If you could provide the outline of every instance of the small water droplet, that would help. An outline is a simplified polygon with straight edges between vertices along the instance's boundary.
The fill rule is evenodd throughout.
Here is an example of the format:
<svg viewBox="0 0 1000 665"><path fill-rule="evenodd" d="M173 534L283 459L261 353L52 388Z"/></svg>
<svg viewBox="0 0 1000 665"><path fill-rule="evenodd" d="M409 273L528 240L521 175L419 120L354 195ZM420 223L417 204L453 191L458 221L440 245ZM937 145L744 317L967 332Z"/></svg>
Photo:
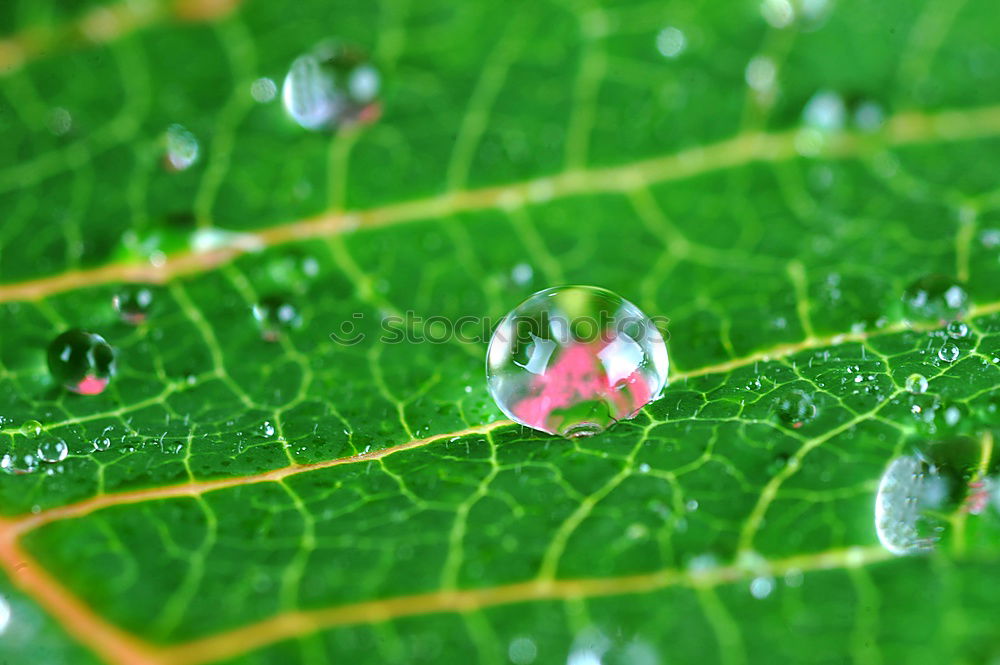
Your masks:
<svg viewBox="0 0 1000 665"><path fill-rule="evenodd" d="M954 339L960 339L965 337L968 335L969 329L967 324L961 321L951 321L947 327L947 334Z"/></svg>
<svg viewBox="0 0 1000 665"><path fill-rule="evenodd" d="M683 52L686 47L686 39L684 34L680 29L671 26L663 29L657 34L656 41L656 47L660 54L669 58L676 58Z"/></svg>
<svg viewBox="0 0 1000 665"><path fill-rule="evenodd" d="M874 132L882 127L884 120L884 111L880 105L871 101L864 101L856 107L854 114L854 123L862 132Z"/></svg>
<svg viewBox="0 0 1000 665"><path fill-rule="evenodd" d="M48 463L57 463L65 460L68 455L68 447L64 440L58 438L48 437L41 441L38 445L36 454L41 461Z"/></svg>
<svg viewBox="0 0 1000 665"><path fill-rule="evenodd" d="M272 342L278 340L282 330L294 329L300 327L302 321L297 309L290 301L281 296L274 295L262 298L260 302L253 306L253 314L259 325L264 339Z"/></svg>
<svg viewBox="0 0 1000 665"><path fill-rule="evenodd" d="M767 23L773 27L779 29L787 27L795 20L795 10L790 0L763 0L760 5L761 14Z"/></svg>
<svg viewBox="0 0 1000 665"><path fill-rule="evenodd" d="M57 336L49 346L47 357L50 371L56 382L68 389L79 394L92 395L103 392L114 372L114 351L100 335L77 329L72 329Z"/></svg>
<svg viewBox="0 0 1000 665"><path fill-rule="evenodd" d="M274 81L269 78L263 77L255 80L251 85L251 95L254 100L259 103L266 103L271 101L275 98L277 91L277 87Z"/></svg>
<svg viewBox="0 0 1000 665"><path fill-rule="evenodd" d="M258 434L264 438L268 438L272 437L275 433L275 429L273 425L268 421L264 421L258 428Z"/></svg>
<svg viewBox="0 0 1000 665"><path fill-rule="evenodd" d="M905 314L907 318L920 321L940 321L958 318L965 313L968 303L968 295L964 287L954 279L940 274L932 274L914 281L905 291L902 298L906 310Z"/></svg>
<svg viewBox="0 0 1000 665"><path fill-rule="evenodd" d="M511 274L511 278L514 283L520 286L524 286L530 282L533 276L533 269L528 263L519 263L513 267Z"/></svg>
<svg viewBox="0 0 1000 665"><path fill-rule="evenodd" d="M610 291L590 286L553 287L539 292L520 304L502 320L492 336L487 354L487 378L490 395L507 416L524 425L550 433L571 437L591 435L604 430L619 420L630 418L658 394L667 381L668 355L661 334L650 319L632 304Z"/></svg>
<svg viewBox="0 0 1000 665"><path fill-rule="evenodd" d="M907 377L905 384L905 389L909 392L915 394L922 394L927 391L929 383L925 376L918 373L914 373Z"/></svg>
<svg viewBox="0 0 1000 665"><path fill-rule="evenodd" d="M39 436L42 431L42 424L37 420L26 420L21 427L21 431L27 436L33 438Z"/></svg>
<svg viewBox="0 0 1000 665"><path fill-rule="evenodd" d="M958 359L960 352L959 348L953 343L948 342L940 347L937 354L940 360L950 363Z"/></svg>
<svg viewBox="0 0 1000 665"><path fill-rule="evenodd" d="M374 122L381 111L377 99L381 83L379 73L359 51L334 42L326 42L318 46L311 52L297 58L292 64L282 86L282 98L285 109L295 122L304 128L312 130L331 129L344 125Z"/></svg>
<svg viewBox="0 0 1000 665"><path fill-rule="evenodd" d="M756 56L749 61L745 70L745 80L749 87L756 92L762 94L773 93L777 78L777 68L773 60L766 56Z"/></svg>
<svg viewBox="0 0 1000 665"><path fill-rule="evenodd" d="M827 89L816 93L807 103L803 110L803 124L808 127L825 132L830 132L842 130L845 124L846 108L843 98L838 94Z"/></svg>
<svg viewBox="0 0 1000 665"><path fill-rule="evenodd" d="M51 132L56 136L62 136L68 133L72 127L72 117L69 111L65 108L57 107L50 112L48 120L48 125Z"/></svg>
<svg viewBox="0 0 1000 665"><path fill-rule="evenodd" d="M176 171L184 171L195 163L199 155L199 145L195 136L180 124L173 124L168 127L165 137L165 163L168 169Z"/></svg>
<svg viewBox="0 0 1000 665"><path fill-rule="evenodd" d="M112 296L112 305L119 314L123 321L134 325L138 325L146 320L153 302L153 293L149 287L138 285L124 285Z"/></svg>
<svg viewBox="0 0 1000 665"><path fill-rule="evenodd" d="M2 595L0 595L0 635L3 635L6 631L10 623L11 617L11 608L6 598Z"/></svg>

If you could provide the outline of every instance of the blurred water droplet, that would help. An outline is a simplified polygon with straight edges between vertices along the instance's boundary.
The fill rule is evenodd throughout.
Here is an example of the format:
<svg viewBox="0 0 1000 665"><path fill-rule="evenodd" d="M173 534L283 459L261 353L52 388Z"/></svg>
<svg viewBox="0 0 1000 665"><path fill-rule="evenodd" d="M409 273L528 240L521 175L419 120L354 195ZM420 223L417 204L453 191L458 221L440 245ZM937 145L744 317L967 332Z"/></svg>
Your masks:
<svg viewBox="0 0 1000 665"><path fill-rule="evenodd" d="M62 136L68 133L72 127L72 117L67 109L57 107L50 112L48 120L48 125L51 132L57 136Z"/></svg>
<svg viewBox="0 0 1000 665"><path fill-rule="evenodd" d="M876 498L875 515L876 533L882 545L893 554L900 555L930 551L933 547L935 538L923 523L921 507L927 504L932 493L928 486L927 476L931 473L930 468L915 456L903 456L892 461L881 478Z"/></svg>
<svg viewBox="0 0 1000 665"><path fill-rule="evenodd" d="M795 19L795 10L790 0L762 0L760 7L761 14L767 23L776 28L784 28L789 26Z"/></svg>
<svg viewBox="0 0 1000 665"><path fill-rule="evenodd" d="M253 306L253 314L259 325L263 338L268 341L277 341L282 331L297 328L301 325L301 318L298 311L292 303L282 296L273 295L262 298L260 302Z"/></svg>
<svg viewBox="0 0 1000 665"><path fill-rule="evenodd" d="M753 597L757 599L763 599L769 597L774 588L774 579L770 577L759 576L752 579L750 586L750 592Z"/></svg>
<svg viewBox="0 0 1000 665"><path fill-rule="evenodd" d="M773 92L774 90L777 78L777 69L773 60L766 56L756 56L750 60L745 69L745 80L749 87L758 93L765 94Z"/></svg>
<svg viewBox="0 0 1000 665"><path fill-rule="evenodd" d="M794 428L798 428L814 419L819 412L811 396L802 390L793 389L776 399L774 408L780 419L786 424Z"/></svg>
<svg viewBox="0 0 1000 665"><path fill-rule="evenodd" d="M520 286L524 286L530 282L533 276L533 269L528 263L519 263L513 267L511 274L511 278L514 283Z"/></svg>
<svg viewBox="0 0 1000 665"><path fill-rule="evenodd" d="M172 124L167 128L165 139L165 163L168 168L175 171L181 171L185 170L195 163L199 155L199 145L195 136L180 124Z"/></svg>
<svg viewBox="0 0 1000 665"><path fill-rule="evenodd" d="M104 391L115 369L115 360L114 351L100 335L77 329L72 329L57 336L49 346L47 356L49 369L56 382L68 389L79 394L90 395L98 394Z"/></svg>
<svg viewBox="0 0 1000 665"><path fill-rule="evenodd" d="M927 378L917 372L907 377L905 384L905 389L909 392L915 394L921 394L925 393L929 384Z"/></svg>
<svg viewBox="0 0 1000 665"><path fill-rule="evenodd" d="M2 595L0 595L0 635L3 635L6 631L10 623L11 617L11 608L6 598Z"/></svg>
<svg viewBox="0 0 1000 665"><path fill-rule="evenodd" d="M968 295L964 287L954 279L940 274L931 274L914 281L905 291L902 298L906 310L905 314L909 319L921 321L941 321L955 319L965 313L968 303Z"/></svg>
<svg viewBox="0 0 1000 665"><path fill-rule="evenodd" d="M947 334L954 339L960 339L965 337L968 335L969 329L967 324L961 321L951 321L947 327Z"/></svg>
<svg viewBox="0 0 1000 665"><path fill-rule="evenodd" d="M515 665L529 665L535 662L537 655L537 647L534 641L530 637L521 636L513 638L508 647L508 656L510 661Z"/></svg>
<svg viewBox="0 0 1000 665"><path fill-rule="evenodd" d="M683 52L686 46L686 39L684 33L676 27L669 26L663 29L657 34L656 41L656 47L660 54L669 58L676 58Z"/></svg>
<svg viewBox="0 0 1000 665"><path fill-rule="evenodd" d="M856 107L854 114L854 123L861 131L868 132L874 132L878 130L882 127L884 120L884 112L881 106L874 102L870 101L864 101Z"/></svg>
<svg viewBox="0 0 1000 665"><path fill-rule="evenodd" d="M263 77L255 80L251 85L251 95L254 100L259 103L266 103L271 101L275 98L277 91L277 87L274 81L269 78Z"/></svg>
<svg viewBox="0 0 1000 665"><path fill-rule="evenodd" d="M846 110L843 98L838 94L827 89L816 93L807 103L803 110L803 123L807 126L825 132L831 132L843 129L845 122Z"/></svg>
<svg viewBox="0 0 1000 665"><path fill-rule="evenodd" d="M487 378L490 394L502 411L517 422L546 432L570 437L591 435L602 431L619 420L629 418L657 395L667 381L668 355L661 334L650 319L632 304L610 291L588 286L555 287L538 292L520 304L503 319L492 336L487 354Z"/></svg>
<svg viewBox="0 0 1000 665"><path fill-rule="evenodd" d="M138 325L146 320L153 302L153 293L149 287L137 285L124 285L112 296L112 304L122 320L133 325Z"/></svg>
<svg viewBox="0 0 1000 665"><path fill-rule="evenodd" d="M377 98L381 84L379 73L359 51L333 42L318 45L312 52L301 56L293 62L282 86L282 98L285 109L295 122L304 128L313 130L330 129L349 124L374 122L380 112Z"/></svg>
<svg viewBox="0 0 1000 665"><path fill-rule="evenodd" d="M940 360L950 363L958 359L960 352L959 348L953 343L948 342L940 347L937 354Z"/></svg>
<svg viewBox="0 0 1000 665"><path fill-rule="evenodd" d="M68 455L68 447L64 440L52 437L47 437L39 443L36 454L41 461L48 463L56 463L65 460Z"/></svg>

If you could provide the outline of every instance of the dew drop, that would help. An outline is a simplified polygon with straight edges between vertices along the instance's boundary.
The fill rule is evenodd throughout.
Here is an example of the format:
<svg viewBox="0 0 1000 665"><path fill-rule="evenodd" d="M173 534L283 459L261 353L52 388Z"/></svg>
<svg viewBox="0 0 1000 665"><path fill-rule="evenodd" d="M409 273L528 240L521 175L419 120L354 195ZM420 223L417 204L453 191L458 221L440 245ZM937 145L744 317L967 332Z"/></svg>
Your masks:
<svg viewBox="0 0 1000 665"><path fill-rule="evenodd" d="M503 319L492 336L487 354L487 378L489 391L497 405L507 416L524 425L549 433L572 437L592 435L604 430L619 420L630 418L656 397L667 382L668 354L662 336L652 321L634 305L612 292L591 286L568 286L551 288L538 292L520 304Z"/></svg>
<svg viewBox="0 0 1000 665"><path fill-rule="evenodd" d="M789 26L795 18L795 10L790 0L763 0L760 6L760 10L763 17L772 27L781 29Z"/></svg>
<svg viewBox="0 0 1000 665"><path fill-rule="evenodd" d="M274 81L269 78L263 77L255 80L251 85L251 95L254 100L259 103L266 103L272 101L275 97L277 93L277 87Z"/></svg>
<svg viewBox="0 0 1000 665"><path fill-rule="evenodd" d="M968 303L968 295L963 285L951 278L940 274L930 274L915 281L904 291L903 298L907 318L926 321L940 321L958 318L965 313Z"/></svg>
<svg viewBox="0 0 1000 665"><path fill-rule="evenodd" d="M268 421L264 421L258 428L258 433L262 438L268 438L272 437L275 433L275 429L273 425Z"/></svg>
<svg viewBox="0 0 1000 665"><path fill-rule="evenodd" d="M48 120L48 125L51 132L56 136L62 136L68 133L72 127L72 116L66 108L57 107L50 112Z"/></svg>
<svg viewBox="0 0 1000 665"><path fill-rule="evenodd" d="M926 392L929 384L927 378L921 374L915 373L907 377L905 384L905 389L912 394L922 394Z"/></svg>
<svg viewBox="0 0 1000 665"><path fill-rule="evenodd" d="M379 73L359 51L328 41L318 46L311 52L297 58L292 64L282 86L282 99L285 109L295 122L304 128L312 130L333 129L339 126L370 123L377 119L381 109L377 99L381 83Z"/></svg>
<svg viewBox="0 0 1000 665"><path fill-rule="evenodd" d="M295 329L301 325L301 317L295 306L282 296L273 295L262 298L260 302L253 306L253 315L260 327L262 336L266 341L274 342L278 340L282 330Z"/></svg>
<svg viewBox="0 0 1000 665"><path fill-rule="evenodd" d="M92 395L103 392L114 372L114 351L100 335L77 329L72 329L57 336L48 348L48 365L51 373L56 382L68 389L79 394Z"/></svg>
<svg viewBox="0 0 1000 665"><path fill-rule="evenodd" d="M56 438L47 438L39 443L36 454L39 460L48 463L57 463L65 460L68 455L68 447L64 440Z"/></svg>
<svg viewBox="0 0 1000 665"><path fill-rule="evenodd" d="M964 338L968 335L969 329L967 324L961 321L953 321L948 324L946 331L949 336L954 339L960 339Z"/></svg>
<svg viewBox="0 0 1000 665"><path fill-rule="evenodd" d="M195 136L180 124L173 124L168 127L165 138L165 164L169 170L184 171L195 163L199 155L199 145Z"/></svg>
<svg viewBox="0 0 1000 665"><path fill-rule="evenodd" d="M959 348L954 343L948 342L940 347L937 353L939 359L945 362L951 363L958 359L960 352Z"/></svg>
<svg viewBox="0 0 1000 665"><path fill-rule="evenodd" d="M874 102L870 101L865 101L858 105L854 113L854 123L862 132L874 132L882 127L884 120L884 112L881 106Z"/></svg>
<svg viewBox="0 0 1000 665"><path fill-rule="evenodd" d="M825 132L840 131L844 126L845 122L846 110L843 98L837 93L827 90L816 93L807 103L803 110L803 122L806 126Z"/></svg>
<svg viewBox="0 0 1000 665"><path fill-rule="evenodd" d="M676 58L683 52L686 47L686 39L684 33L677 28L671 26L663 29L657 34L656 41L656 47L660 54L668 58Z"/></svg>
<svg viewBox="0 0 1000 665"><path fill-rule="evenodd" d="M124 285L112 296L112 305L123 321L134 325L138 325L146 320L153 302L153 293L149 287L137 285Z"/></svg>
<svg viewBox="0 0 1000 665"><path fill-rule="evenodd" d="M775 403L775 410L781 420L786 424L796 429L814 419L818 412L811 396L803 390L793 389L778 398Z"/></svg>

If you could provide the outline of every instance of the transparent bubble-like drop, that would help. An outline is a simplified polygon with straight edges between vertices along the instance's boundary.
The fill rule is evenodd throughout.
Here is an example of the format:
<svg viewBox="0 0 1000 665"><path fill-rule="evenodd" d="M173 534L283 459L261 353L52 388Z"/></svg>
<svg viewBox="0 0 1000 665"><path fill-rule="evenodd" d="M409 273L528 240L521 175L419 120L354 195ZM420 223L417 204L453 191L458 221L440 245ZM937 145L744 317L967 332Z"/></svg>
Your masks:
<svg viewBox="0 0 1000 665"><path fill-rule="evenodd" d="M176 171L184 171L197 161L199 154L199 144L196 137L188 130L179 124L173 124L168 127L165 138L165 163L168 169Z"/></svg>
<svg viewBox="0 0 1000 665"><path fill-rule="evenodd" d="M47 438L39 443L37 450L37 457L42 461L48 463L57 463L65 460L68 455L68 447L64 440L56 438Z"/></svg>
<svg viewBox="0 0 1000 665"><path fill-rule="evenodd" d="M818 411L811 396L803 390L793 389L778 398L775 403L775 410L781 420L788 425L794 428L798 428L815 418Z"/></svg>
<svg viewBox="0 0 1000 665"><path fill-rule="evenodd" d="M67 389L79 394L92 395L103 392L115 370L115 355L113 349L100 335L77 329L72 329L56 337L48 348L48 365L53 378Z"/></svg>
<svg viewBox="0 0 1000 665"><path fill-rule="evenodd" d="M274 81L269 78L263 77L255 80L251 85L251 95L254 100L259 103L267 103L273 100L277 93L277 87Z"/></svg>
<svg viewBox="0 0 1000 665"><path fill-rule="evenodd" d="M522 636L513 638L508 647L508 657L511 663L515 665L530 665L535 662L538 651L536 644L530 637Z"/></svg>
<svg viewBox="0 0 1000 665"><path fill-rule="evenodd" d="M963 315L968 307L968 294L962 284L950 277L938 274L931 274L914 281L905 291L902 298L906 316L912 320L934 321L954 319Z"/></svg>
<svg viewBox="0 0 1000 665"><path fill-rule="evenodd" d="M951 363L958 359L960 352L959 348L953 343L948 342L940 347L937 354L939 359L945 362Z"/></svg>
<svg viewBox="0 0 1000 665"><path fill-rule="evenodd" d="M153 292L149 287L137 285L124 285L112 296L112 305L123 321L134 325L138 325L146 320L153 302Z"/></svg>
<svg viewBox="0 0 1000 665"><path fill-rule="evenodd" d="M914 373L907 377L905 384L905 389L912 394L923 394L928 390L929 383L926 377L918 373Z"/></svg>
<svg viewBox="0 0 1000 665"><path fill-rule="evenodd" d="M22 433L29 437L36 437L40 435L42 431L42 424L37 420L27 420L22 424L21 429Z"/></svg>
<svg viewBox="0 0 1000 665"><path fill-rule="evenodd" d="M275 429L273 425L270 421L265 421L257 428L258 435L264 438L268 438L272 437L275 433Z"/></svg>
<svg viewBox="0 0 1000 665"><path fill-rule="evenodd" d="M951 321L948 325L946 329L948 335L954 339L960 339L964 338L968 335L969 329L968 325L961 321Z"/></svg>
<svg viewBox="0 0 1000 665"><path fill-rule="evenodd" d="M301 324L301 317L295 306L284 297L275 295L262 298L260 302L253 306L253 314L260 327L263 338L267 341L278 341L282 330L298 328Z"/></svg>
<svg viewBox="0 0 1000 665"><path fill-rule="evenodd" d="M297 58L292 64L282 86L282 99L285 109L295 122L304 128L312 130L334 129L339 126L354 124L366 124L375 121L380 113L378 98L381 83L379 73L360 51L332 42L319 45L311 52Z"/></svg>
<svg viewBox="0 0 1000 665"><path fill-rule="evenodd" d="M686 37L680 29L670 26L659 31L656 38L656 47L660 54L669 58L676 58L685 50L686 44Z"/></svg>
<svg viewBox="0 0 1000 665"><path fill-rule="evenodd" d="M564 286L540 291L521 303L502 320L492 336L487 354L487 377L489 390L495 402L507 416L520 423L545 432L569 437L586 436L601 432L619 420L630 418L658 395L667 382L668 354L661 334L652 321L634 305L612 292L592 286Z"/></svg>

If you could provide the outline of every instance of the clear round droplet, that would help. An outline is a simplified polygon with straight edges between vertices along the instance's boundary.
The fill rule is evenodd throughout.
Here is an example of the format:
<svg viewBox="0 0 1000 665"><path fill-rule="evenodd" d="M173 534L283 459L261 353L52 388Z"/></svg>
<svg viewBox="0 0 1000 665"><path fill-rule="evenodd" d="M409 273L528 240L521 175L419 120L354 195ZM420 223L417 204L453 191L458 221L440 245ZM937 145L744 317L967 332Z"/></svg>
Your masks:
<svg viewBox="0 0 1000 665"><path fill-rule="evenodd" d="M912 320L931 321L940 321L958 318L967 311L969 298L964 286L953 278L939 274L931 274L914 281L905 291L902 298L906 317Z"/></svg>
<svg viewBox="0 0 1000 665"><path fill-rule="evenodd" d="M49 346L47 356L49 369L56 382L68 389L79 394L92 395L101 393L106 387L115 370L115 357L113 349L100 335L77 329L72 329L57 336Z"/></svg>
<svg viewBox="0 0 1000 665"><path fill-rule="evenodd" d="M954 339L960 339L964 338L968 335L969 329L967 324L961 321L953 321L948 324L946 331L949 336Z"/></svg>
<svg viewBox="0 0 1000 665"><path fill-rule="evenodd" d="M272 437L275 433L275 429L273 425L268 421L264 421L258 428L258 435L264 438L268 438Z"/></svg>
<svg viewBox="0 0 1000 665"><path fill-rule="evenodd" d="M937 354L940 360L950 363L958 359L960 352L958 346L951 342L947 342L940 347Z"/></svg>
<svg viewBox="0 0 1000 665"><path fill-rule="evenodd" d="M504 317L492 336L487 354L487 380L490 393L499 408L510 418L524 425L549 433L570 437L593 435L606 429L616 422L633 416L646 404L655 399L667 382L668 354L662 335L651 320L634 305L611 291L591 286L566 286L546 289L531 296Z"/></svg>
<svg viewBox="0 0 1000 665"><path fill-rule="evenodd" d="M142 323L146 320L153 302L153 292L149 287L138 285L124 285L112 296L112 305L123 321L135 325Z"/></svg>
<svg viewBox="0 0 1000 665"><path fill-rule="evenodd" d="M195 136L180 124L173 124L168 127L165 138L165 161L167 168L176 171L186 170L196 162L199 155L199 145Z"/></svg>
<svg viewBox="0 0 1000 665"><path fill-rule="evenodd" d="M371 123L377 118L380 111L378 96L381 85L379 73L360 51L331 41L318 46L311 52L296 58L284 80L282 87L282 101L287 112L295 122L304 128L312 130L334 129L343 125Z"/></svg>
<svg viewBox="0 0 1000 665"><path fill-rule="evenodd" d="M64 440L56 438L46 438L38 444L37 455L40 460L47 463L56 463L65 460L68 455L68 447Z"/></svg>
<svg viewBox="0 0 1000 665"><path fill-rule="evenodd" d="M905 389L912 394L922 394L926 392L929 384L927 378L921 374L915 373L907 377L905 384Z"/></svg>
<svg viewBox="0 0 1000 665"><path fill-rule="evenodd" d="M253 306L253 315L261 329L262 337L268 341L277 341L282 331L297 328L301 325L301 317L296 307L285 297L275 295L262 298L260 302Z"/></svg>
<svg viewBox="0 0 1000 665"><path fill-rule="evenodd" d="M780 419L786 424L794 428L798 428L815 418L818 411L811 396L803 390L793 389L777 398L775 402L775 411Z"/></svg>
<svg viewBox="0 0 1000 665"><path fill-rule="evenodd" d="M33 438L39 436L42 431L42 424L37 420L26 420L21 427L21 431L27 436Z"/></svg>

